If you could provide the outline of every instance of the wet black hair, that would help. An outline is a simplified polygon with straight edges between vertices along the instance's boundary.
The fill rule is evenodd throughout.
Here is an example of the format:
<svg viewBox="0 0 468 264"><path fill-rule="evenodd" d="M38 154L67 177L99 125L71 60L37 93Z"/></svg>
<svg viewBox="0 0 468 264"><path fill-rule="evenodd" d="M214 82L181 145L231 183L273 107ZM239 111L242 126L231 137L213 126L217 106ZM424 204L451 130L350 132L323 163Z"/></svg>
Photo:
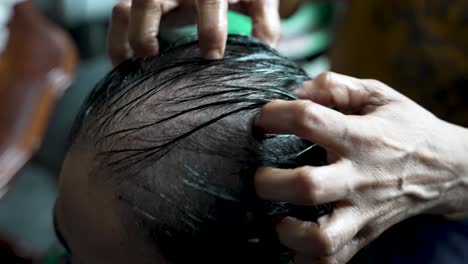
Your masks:
<svg viewBox="0 0 468 264"><path fill-rule="evenodd" d="M129 226L133 226L154 248L158 248L171 263L287 263L290 257L289 252L278 244L272 225L274 217L290 215L305 220L315 221L318 217L331 211L331 206L303 207L280 203L263 201L256 197L253 185L253 176L257 166L271 166L283 168L292 168L304 165L324 165L327 159L324 150L312 143L291 135L256 135L252 129L252 120L261 107L273 100L296 100L292 91L309 78L302 69L267 46L249 37L229 35L224 60L206 61L199 56L197 39L186 39L164 50L156 57L128 60L107 75L94 89L84 104L72 134L71 149L76 145L85 146L94 154L96 164L93 176L116 182L118 198L129 205L130 211L126 217Z"/></svg>

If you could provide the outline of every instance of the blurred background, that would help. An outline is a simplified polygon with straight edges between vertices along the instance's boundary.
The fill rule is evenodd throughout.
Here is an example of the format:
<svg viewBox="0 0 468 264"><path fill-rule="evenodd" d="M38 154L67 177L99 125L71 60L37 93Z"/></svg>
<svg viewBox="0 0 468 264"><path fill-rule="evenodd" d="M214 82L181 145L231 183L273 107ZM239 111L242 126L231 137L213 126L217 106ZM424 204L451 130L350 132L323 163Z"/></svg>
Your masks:
<svg viewBox="0 0 468 264"><path fill-rule="evenodd" d="M53 228L52 212L57 193L57 180L66 149L68 135L77 113L83 101L96 82L100 80L111 68L110 62L106 56L106 34L111 10L118 0L36 0L36 4L44 15L66 30L72 37L79 51L80 62L75 80L57 105L40 149L34 157L21 171L13 184L14 188L0 200L0 236L8 238L15 246L35 255L43 255L52 250L60 250ZM337 1L332 3L306 3L292 16L283 20L283 39L278 48L284 54L303 66L311 77L329 68L329 60L325 54L329 46L331 33L334 19L344 8L344 4ZM235 23L230 23L230 32L249 32L249 21L247 17L240 17L235 14L229 14Z"/></svg>

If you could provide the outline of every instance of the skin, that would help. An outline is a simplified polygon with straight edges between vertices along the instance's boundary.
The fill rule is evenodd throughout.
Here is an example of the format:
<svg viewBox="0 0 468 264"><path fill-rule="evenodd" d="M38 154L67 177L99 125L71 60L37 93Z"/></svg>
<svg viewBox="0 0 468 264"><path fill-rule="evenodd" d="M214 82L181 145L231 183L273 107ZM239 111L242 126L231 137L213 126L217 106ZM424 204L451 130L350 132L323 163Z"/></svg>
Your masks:
<svg viewBox="0 0 468 264"><path fill-rule="evenodd" d="M207 59L214 60L223 58L227 36L227 9L231 8L251 16L253 23L253 35L271 46L275 46L279 40L281 34L279 8L279 0L201 0L123 0L114 7L108 34L108 53L114 66L134 55L140 57L156 55L159 51L159 46L156 37L161 27L171 27L176 23L182 25L194 22L193 13L196 9L196 22L198 26L198 31L202 56Z"/></svg>
<svg viewBox="0 0 468 264"><path fill-rule="evenodd" d="M148 249L147 243L138 236L136 231L131 229L128 224L124 223L125 219L122 215L129 211L125 204L118 200L115 193L115 186L109 182L96 180L92 178L89 169L93 167L91 155L85 151L73 151L73 153L68 153L60 175L59 194L55 208L56 226L71 250L72 263L100 264L113 263L119 264L138 263L166 263L160 255L153 249Z"/></svg>
<svg viewBox="0 0 468 264"><path fill-rule="evenodd" d="M441 120L406 97L380 82L373 80L362 80L329 72L305 83L296 93L301 100L271 102L264 107L256 118L255 125L258 130L264 133L294 134L317 143L328 150L330 165L319 167L306 166L294 169L260 168L256 173L255 184L258 195L265 199L304 205L331 203L336 207L331 215L320 218L317 223L305 222L289 217L282 219L277 225L278 236L282 243L296 252L295 264L324 263L346 263L364 246L390 227L412 216L426 213L443 215L466 213L468 209L468 163L466 159L468 152L468 130ZM324 106L335 106L340 112Z"/></svg>
<svg viewBox="0 0 468 264"><path fill-rule="evenodd" d="M255 178L255 184L258 195L262 198L275 201L283 201L301 205L313 205L330 202L336 209L331 215L322 217L317 223L305 222L289 217L277 222L277 230L280 241L295 252L295 263L301 264L324 263L346 263L363 247L390 227L412 216L428 213L460 218L468 212L468 162L465 157L468 153L468 130L441 120L408 98L376 80L362 80L334 73L325 73L305 83L296 93L301 100L291 101L276 101L268 104L262 109L255 122L256 130L265 133L294 134L317 143L328 150L330 165L322 167L304 167L293 169L259 168ZM157 54L157 43L154 38L159 29L159 20L177 6L181 7L197 7L200 43L203 56L208 59L217 59L223 56L226 37L226 1L133 1L132 8L129 1L124 1L115 7L109 37L109 54L115 64L135 53L138 57ZM266 1L229 1L231 8L240 3L249 9L254 22L254 35L268 43L276 43L280 36L278 9L268 8L270 2ZM336 111L325 106L334 106Z"/></svg>
<svg viewBox="0 0 468 264"><path fill-rule="evenodd" d="M468 150L468 130L442 121L409 99L384 84L374 80L362 80L333 73L325 73L305 83L296 93L302 100L290 101L275 101L266 105L260 112L255 121L256 130L263 133L294 134L315 142L328 149L330 165L319 167L306 166L294 169L260 168L255 176L255 184L258 195L264 199L289 202L300 205L312 205L332 202L336 209L332 214L319 219L317 223L301 221L288 216L277 222L277 230L280 241L295 252L295 263L301 264L320 263L345 263L360 249L391 226L413 216L425 213L445 215L468 212L468 165L466 161ZM114 186L106 181L95 181L87 169L93 167L91 156L84 150L75 150L67 155L60 179L60 193L56 208L58 226L71 249L74 263L100 264L109 263L164 263L162 258L152 251L148 251L145 241L127 231L121 212L126 210L125 205L116 198ZM331 109L324 106L335 106L340 112ZM347 116L341 112L353 113Z"/></svg>

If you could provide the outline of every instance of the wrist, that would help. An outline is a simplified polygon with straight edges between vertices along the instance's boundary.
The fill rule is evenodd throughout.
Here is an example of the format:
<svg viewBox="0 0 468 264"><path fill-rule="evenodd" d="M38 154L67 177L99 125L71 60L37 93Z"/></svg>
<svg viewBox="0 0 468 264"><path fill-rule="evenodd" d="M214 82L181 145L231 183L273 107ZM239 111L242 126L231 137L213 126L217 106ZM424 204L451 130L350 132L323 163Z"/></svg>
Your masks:
<svg viewBox="0 0 468 264"><path fill-rule="evenodd" d="M446 163L447 170L453 179L450 181L442 182L441 191L441 201L439 206L434 210L436 214L441 214L449 218L462 218L468 216L468 129L443 121L442 124L441 136L445 138L444 143L445 143L440 154L442 162Z"/></svg>

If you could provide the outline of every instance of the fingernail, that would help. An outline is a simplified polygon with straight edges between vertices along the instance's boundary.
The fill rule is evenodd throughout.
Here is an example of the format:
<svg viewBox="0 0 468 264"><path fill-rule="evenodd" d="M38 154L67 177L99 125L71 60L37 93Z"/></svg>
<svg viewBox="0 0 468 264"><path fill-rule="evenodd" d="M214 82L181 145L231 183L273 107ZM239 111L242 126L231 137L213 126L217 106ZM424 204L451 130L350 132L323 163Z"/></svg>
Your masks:
<svg viewBox="0 0 468 264"><path fill-rule="evenodd" d="M206 58L204 59L213 60L218 60L222 59L222 55L220 51L221 50L214 49L212 50L210 50L207 52L206 53L204 57Z"/></svg>

